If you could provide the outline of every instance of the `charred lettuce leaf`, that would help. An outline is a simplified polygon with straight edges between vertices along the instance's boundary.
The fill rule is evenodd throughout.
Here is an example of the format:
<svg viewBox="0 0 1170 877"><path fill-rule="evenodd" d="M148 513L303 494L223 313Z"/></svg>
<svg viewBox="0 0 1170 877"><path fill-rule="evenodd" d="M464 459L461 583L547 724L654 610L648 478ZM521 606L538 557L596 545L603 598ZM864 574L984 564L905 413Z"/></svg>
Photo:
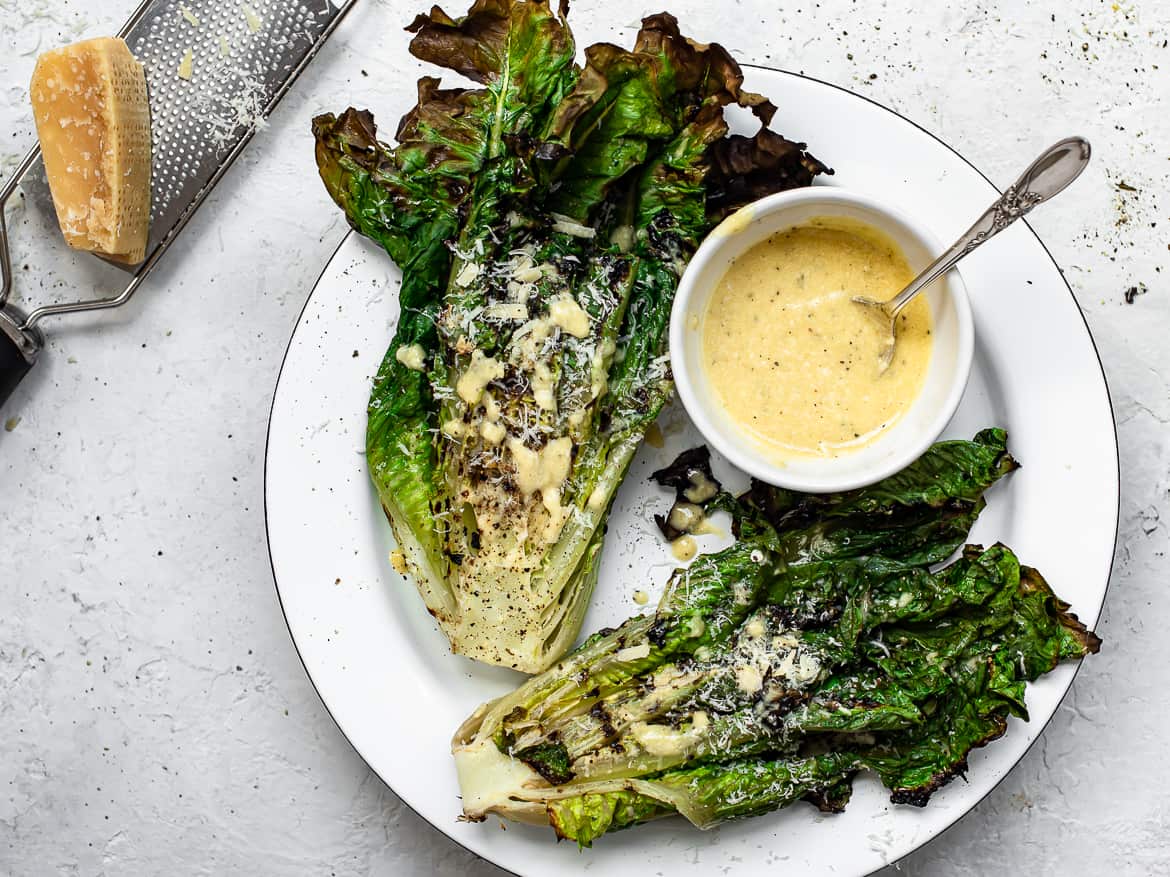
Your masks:
<svg viewBox="0 0 1170 877"><path fill-rule="evenodd" d="M559 836L587 846L604 833L678 813L700 829L806 800L831 813L847 805L856 773L874 771L890 790L893 803L921 806L947 782L966 771L969 752L1003 735L1010 715L1026 719L1025 686L1061 662L1097 652L1100 644L1034 570L1023 566L1009 548L967 545L949 565L936 566L960 547L983 505L983 493L1015 467L1001 430L986 430L970 442L940 442L913 466L871 487L839 494L807 496L757 484L743 497L713 496L704 503L731 511L739 538L730 548L701 558L673 577L656 611L597 634L556 665L498 701L483 705L458 731L452 744L468 819L491 814L550 824ZM702 453L690 452L658 476L682 491L708 462Z"/></svg>
<svg viewBox="0 0 1170 877"><path fill-rule="evenodd" d="M766 99L742 90L742 73L724 49L686 40L672 15L647 17L631 50L604 43L586 48L580 67L564 10L541 0L477 0L462 18L435 8L409 25L416 57L470 79L471 88L443 88L434 77L420 80L417 105L398 124L396 146L380 142L371 114L353 109L314 120L318 167L327 188L354 228L381 244L402 270L401 314L394 338L371 391L367 438L370 474L423 599L459 654L529 672L544 669L575 641L592 591L608 509L644 433L673 391L666 350L666 327L678 277L703 236L725 213L747 200L729 192L730 174L754 181L753 195L808 184L826 168L795 145L786 152L765 146L784 139L765 128L747 140L730 138L722 110L733 103L753 109L765 124L775 110Z"/></svg>

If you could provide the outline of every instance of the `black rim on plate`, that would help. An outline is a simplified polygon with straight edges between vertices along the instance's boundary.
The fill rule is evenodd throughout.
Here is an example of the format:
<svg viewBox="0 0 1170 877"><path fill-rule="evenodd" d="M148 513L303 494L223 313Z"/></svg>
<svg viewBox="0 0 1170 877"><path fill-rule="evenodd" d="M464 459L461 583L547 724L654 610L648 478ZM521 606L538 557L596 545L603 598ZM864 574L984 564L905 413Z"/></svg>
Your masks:
<svg viewBox="0 0 1170 877"><path fill-rule="evenodd" d="M272 576L282 614L298 657L313 688L326 712L342 736L365 765L414 814L462 849L509 874L516 873L483 857L415 810L373 766L352 741L334 715L316 683L306 663L291 627L277 580L269 530L268 511L268 452L271 441L271 423L281 378L293 340L320 281L328 270L337 253L354 232L350 230L340 241L319 275L298 316L282 359L273 393L266 433L264 465L264 512L266 539ZM1095 627L1100 621L1115 565L1118 529L1120 520L1120 450L1117 438L1117 425L1107 378L1101 357L1084 312L1053 255L1025 217L1022 221L1057 270L1082 321L1100 371L1112 422L1116 461L1118 502L1115 517L1112 552L1100 608L1090 628ZM1001 195L1003 191L977 167L957 150L920 124L877 101L839 85L804 74L758 64L741 63L742 67L772 72L807 80L838 90L867 102L895 116L922 132L957 156ZM1047 729L1056 713L1054 709L1030 743L1011 766L979 799L936 834L894 859L867 873L872 875L937 841L994 792L1028 754ZM1074 666L1073 676L1058 705L1064 701L1076 680L1083 664L1083 659Z"/></svg>

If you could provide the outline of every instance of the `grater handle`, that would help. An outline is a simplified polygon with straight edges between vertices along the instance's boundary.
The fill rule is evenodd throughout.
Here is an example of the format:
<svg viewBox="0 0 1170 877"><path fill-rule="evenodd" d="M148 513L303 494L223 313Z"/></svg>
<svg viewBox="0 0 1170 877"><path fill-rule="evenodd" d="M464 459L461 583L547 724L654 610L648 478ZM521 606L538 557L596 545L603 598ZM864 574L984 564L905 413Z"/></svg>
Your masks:
<svg viewBox="0 0 1170 877"><path fill-rule="evenodd" d="M0 410L31 366L24 358L14 342L5 335L0 334Z"/></svg>
<svg viewBox="0 0 1170 877"><path fill-rule="evenodd" d="M41 345L40 335L34 332L25 332L19 328L22 318L17 311L0 309L0 409L24 376L34 364Z"/></svg>

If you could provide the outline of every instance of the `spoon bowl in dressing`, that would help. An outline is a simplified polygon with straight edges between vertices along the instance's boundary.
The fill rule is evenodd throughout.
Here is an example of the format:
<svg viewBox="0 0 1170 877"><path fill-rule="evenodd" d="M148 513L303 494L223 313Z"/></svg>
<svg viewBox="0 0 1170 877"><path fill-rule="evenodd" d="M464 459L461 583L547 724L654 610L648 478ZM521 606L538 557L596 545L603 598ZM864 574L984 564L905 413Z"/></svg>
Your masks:
<svg viewBox="0 0 1170 877"><path fill-rule="evenodd" d="M934 235L907 217L870 197L825 185L770 195L729 217L704 240L683 275L673 306L670 331L671 364L681 401L707 441L739 468L768 483L808 492L834 492L875 482L914 461L942 432L961 400L973 358L973 325L966 291L957 270L930 286L902 326L912 343L900 345L897 363L884 375L875 357L883 342L882 329L850 300L855 288L888 299L943 251Z"/></svg>
<svg viewBox="0 0 1170 877"><path fill-rule="evenodd" d="M1081 174L1089 162L1091 151L1089 142L1079 137L1070 137L1062 140L1042 152L1011 186L991 205L953 245L922 270L912 281L895 296L886 300L878 300L862 295L855 295L852 300L872 319L878 321L884 335L878 359L880 370L884 372L893 362L898 336L898 315L931 283L951 269L962 259L1037 206L1062 191Z"/></svg>

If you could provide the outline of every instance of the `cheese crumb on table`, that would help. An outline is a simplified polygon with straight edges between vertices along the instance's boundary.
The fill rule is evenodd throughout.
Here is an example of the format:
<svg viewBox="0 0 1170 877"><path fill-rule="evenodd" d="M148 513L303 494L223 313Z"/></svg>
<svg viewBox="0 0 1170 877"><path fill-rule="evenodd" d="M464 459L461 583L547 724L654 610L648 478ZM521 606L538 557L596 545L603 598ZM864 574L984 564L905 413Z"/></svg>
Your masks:
<svg viewBox="0 0 1170 877"><path fill-rule="evenodd" d="M95 252L131 265L144 259L149 227L151 160L150 116L144 70L121 39L99 37L47 52L38 58L30 86L30 96L43 159L60 227L70 247Z"/></svg>

